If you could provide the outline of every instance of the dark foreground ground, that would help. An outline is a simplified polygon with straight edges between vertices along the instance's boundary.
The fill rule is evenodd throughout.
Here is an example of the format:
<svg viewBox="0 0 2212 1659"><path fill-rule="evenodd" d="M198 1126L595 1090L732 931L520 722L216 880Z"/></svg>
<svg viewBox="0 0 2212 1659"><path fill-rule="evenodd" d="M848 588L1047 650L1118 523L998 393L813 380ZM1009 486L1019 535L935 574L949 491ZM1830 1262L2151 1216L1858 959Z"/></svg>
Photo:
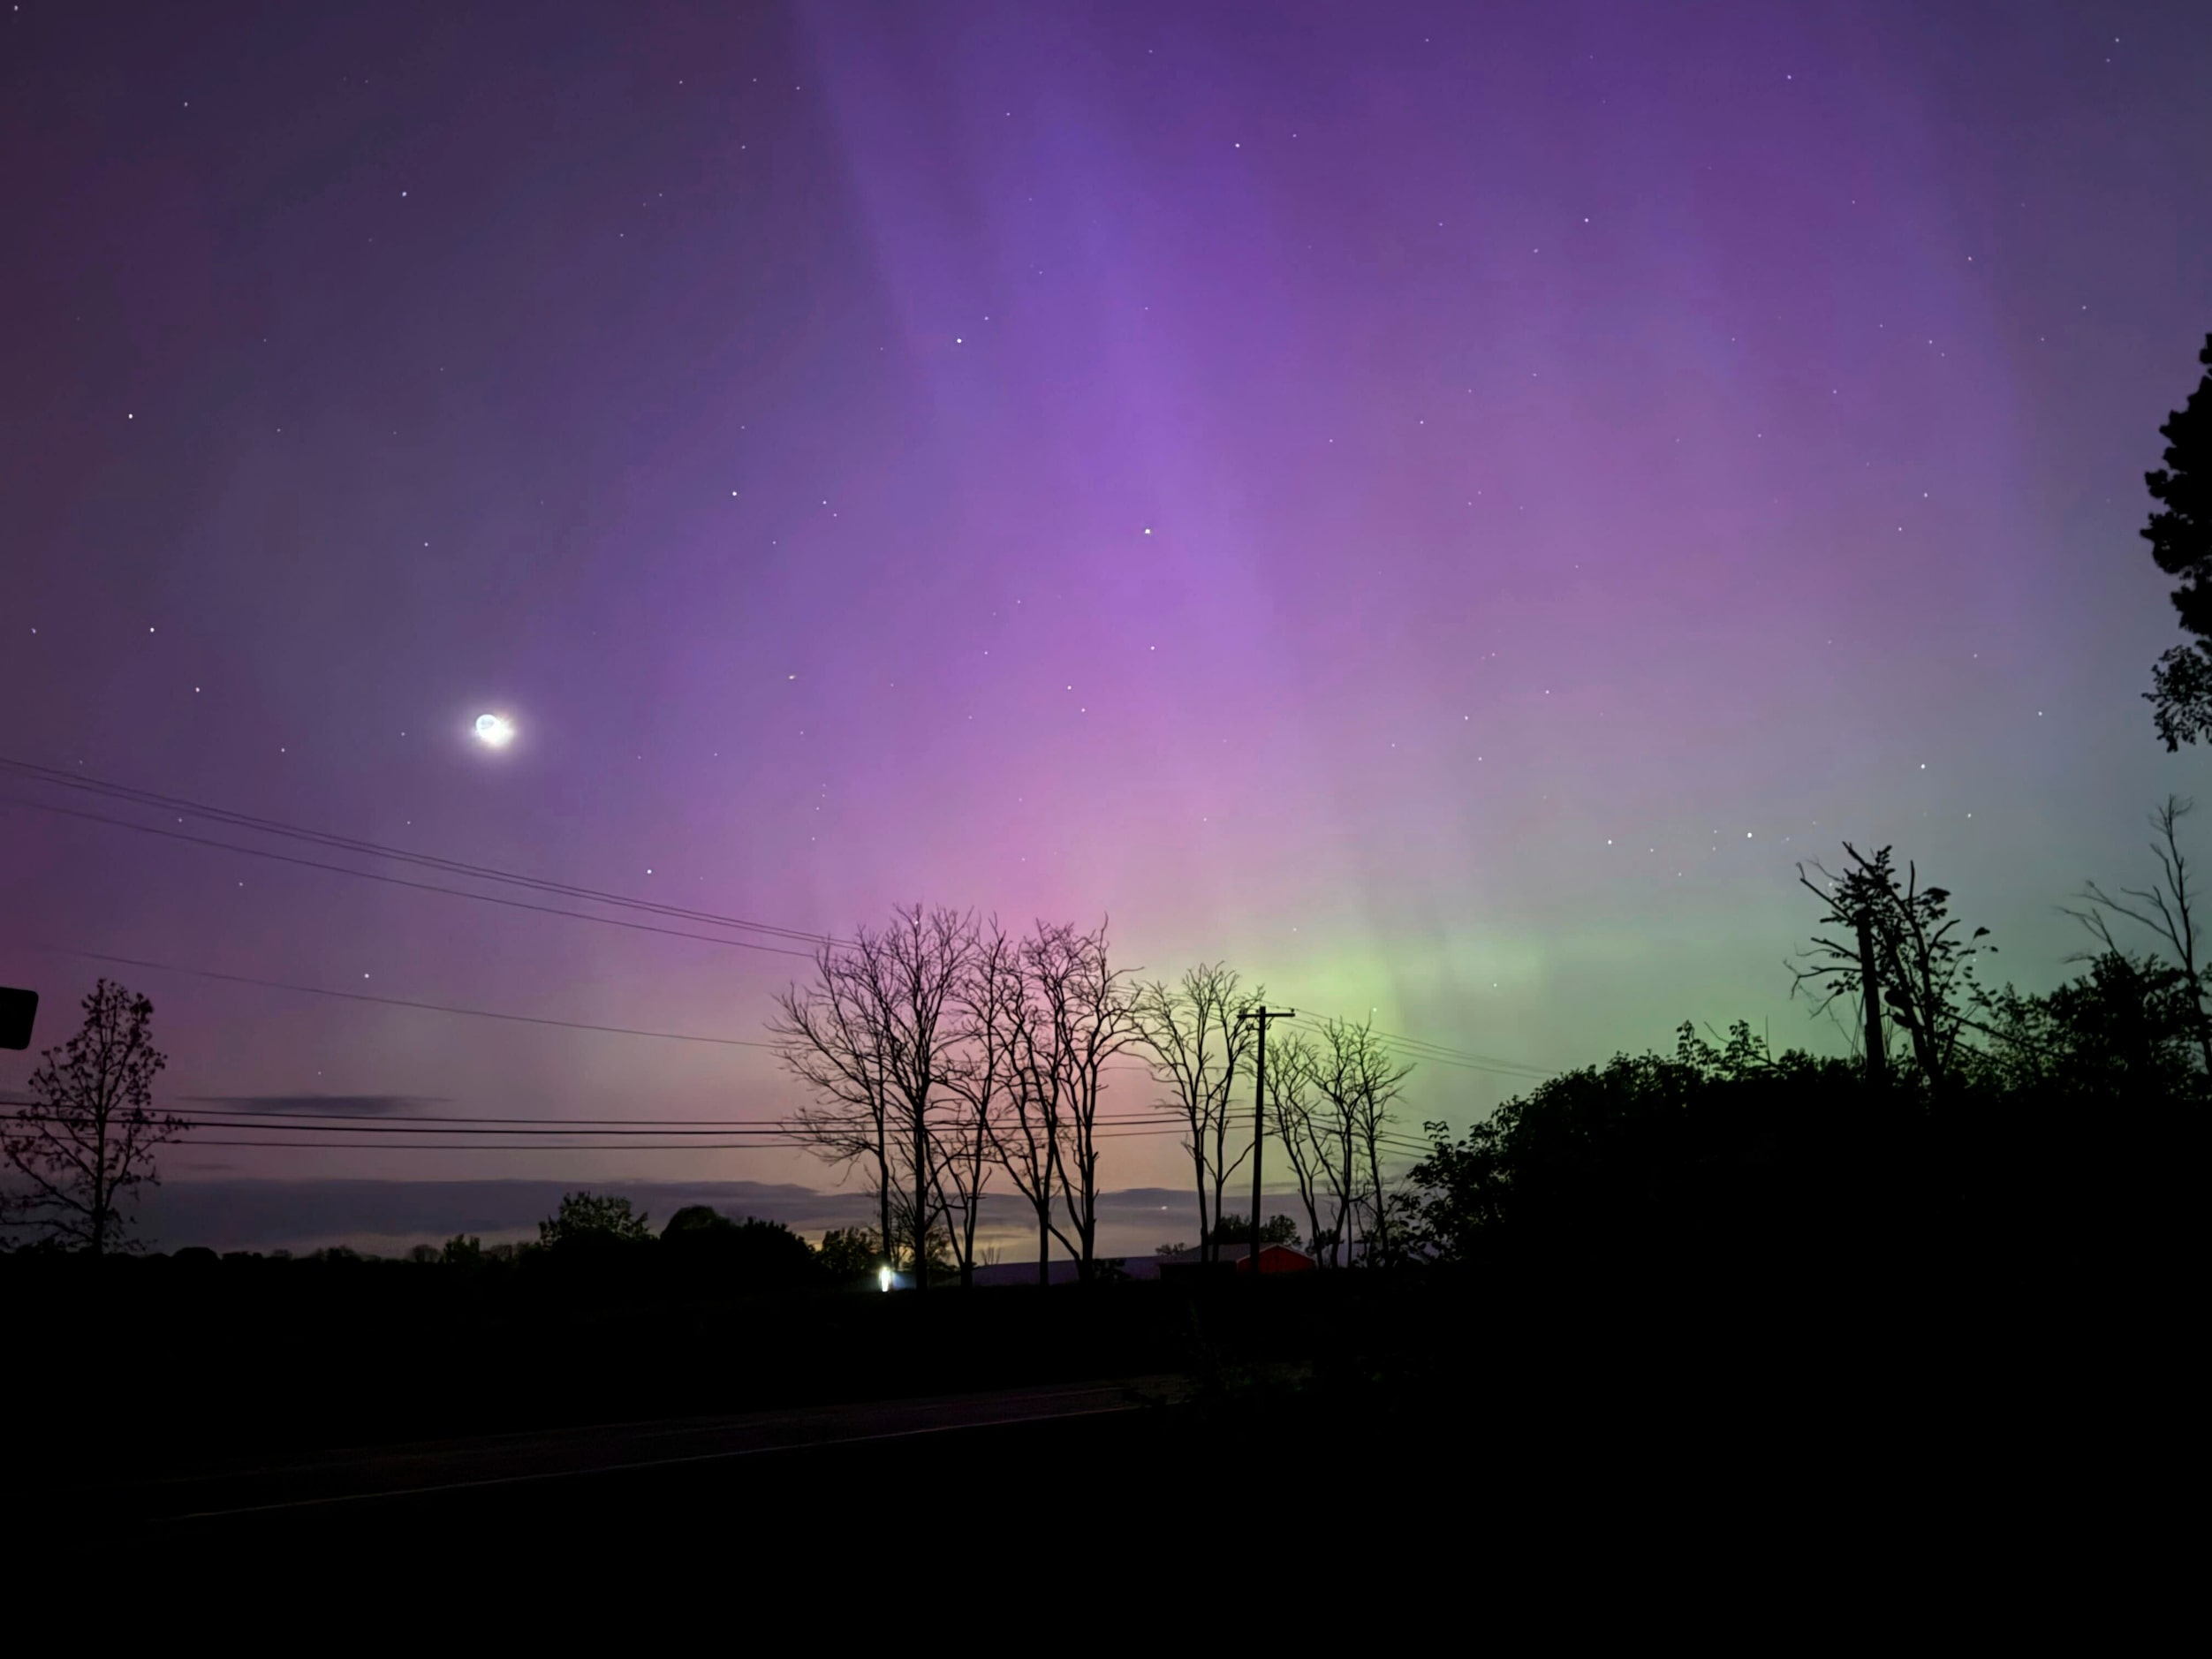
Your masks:
<svg viewBox="0 0 2212 1659"><path fill-rule="evenodd" d="M1453 1573L1501 1549L1690 1556L1723 1575L1755 1558L1870 1572L1882 1584L2033 1578L2069 1556L2077 1579L2125 1533L2139 1572L2155 1579L2164 1557L2147 1518L2181 1489L2193 1454L2164 1428L2185 1349L2172 1312L2118 1284L1979 1284L1908 1271L1796 1287L1767 1273L1728 1281L1382 1274L1251 1284L715 1299L602 1285L482 1295L427 1274L170 1276L145 1265L125 1275L11 1276L19 1343L8 1402L19 1431L0 1490L19 1536L88 1527L184 1558L354 1557L442 1540L472 1557L653 1547L802 1563L811 1576L890 1556L1126 1553L1218 1536L1239 1553L1378 1552Z"/></svg>
<svg viewBox="0 0 2212 1659"><path fill-rule="evenodd" d="M1012 1389L957 1396L790 1408L718 1417L604 1423L458 1439L209 1460L152 1477L101 1483L97 1506L152 1532L203 1537L296 1535L301 1530L372 1534L391 1527L473 1527L566 1516L575 1519L640 1504L664 1511L735 1496L791 1515L813 1497L866 1493L868 1472L1026 1458L1036 1446L1140 1446L1161 1435L1167 1413L1189 1393L1184 1379L1170 1376Z"/></svg>

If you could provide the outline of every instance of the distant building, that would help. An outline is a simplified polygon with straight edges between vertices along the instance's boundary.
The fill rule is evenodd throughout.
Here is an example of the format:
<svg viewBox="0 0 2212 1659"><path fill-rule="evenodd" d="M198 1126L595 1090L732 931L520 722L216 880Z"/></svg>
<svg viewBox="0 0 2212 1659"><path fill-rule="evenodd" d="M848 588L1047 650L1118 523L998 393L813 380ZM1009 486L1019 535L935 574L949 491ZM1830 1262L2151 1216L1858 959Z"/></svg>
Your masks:
<svg viewBox="0 0 2212 1659"><path fill-rule="evenodd" d="M1209 1264L1197 1250L1157 1258L1157 1269L1162 1278L1179 1278L1204 1273L1245 1275L1253 1272L1251 1245L1224 1243L1217 1247L1216 1260ZM1288 1244L1269 1243L1261 1248L1257 1270L1263 1275L1309 1272L1318 1269L1315 1256Z"/></svg>
<svg viewBox="0 0 2212 1659"><path fill-rule="evenodd" d="M1218 1261L1208 1265L1196 1249L1172 1255L1099 1259L1097 1266L1101 1280L1186 1279L1198 1274L1234 1275L1251 1272L1249 1245L1221 1245ZM1032 1259L977 1265L971 1281L975 1287L1037 1285L1037 1263ZM1314 1271L1319 1264L1314 1256L1292 1246L1270 1243L1262 1248L1259 1271L1269 1275ZM1079 1282L1078 1264L1072 1259L1056 1255L1049 1263L1049 1284L1067 1286ZM957 1287L959 1282L956 1269L943 1268L931 1271L933 1287ZM913 1285L911 1272L892 1273L885 1290L909 1290Z"/></svg>
<svg viewBox="0 0 2212 1659"><path fill-rule="evenodd" d="M1025 1261L1004 1261L975 1267L972 1281L976 1287L1037 1285L1037 1264L1034 1255ZM1105 1279L1149 1279L1158 1276L1154 1259L1134 1257L1099 1259L1100 1277ZM1049 1263L1049 1283L1055 1285L1076 1284L1079 1278L1078 1264L1072 1259L1056 1255ZM952 1273L941 1282L958 1284L957 1273Z"/></svg>

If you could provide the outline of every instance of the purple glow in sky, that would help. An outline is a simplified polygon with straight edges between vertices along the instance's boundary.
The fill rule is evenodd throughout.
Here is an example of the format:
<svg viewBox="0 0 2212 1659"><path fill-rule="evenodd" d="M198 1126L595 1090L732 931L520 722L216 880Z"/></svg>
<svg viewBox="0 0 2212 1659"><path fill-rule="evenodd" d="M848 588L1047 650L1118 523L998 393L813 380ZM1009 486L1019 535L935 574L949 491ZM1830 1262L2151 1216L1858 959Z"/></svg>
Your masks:
<svg viewBox="0 0 2212 1659"><path fill-rule="evenodd" d="M1541 1068L1670 1042L1677 1020L1769 1019L1775 1040L1842 1046L1789 997L1784 959L1814 920L1794 861L1893 841L2001 941L2000 970L2041 988L2079 943L2053 907L2086 877L2134 879L2146 810L2205 766L2160 750L2139 693L2176 629L2145 544L2143 480L2212 317L2212 12L2198 5L1060 5L585 6L194 8L31 4L0 19L5 547L3 754L273 818L682 905L836 932L912 899L1112 923L1124 958L1159 972L1226 957L1284 999ZM485 907L5 805L0 980L44 989L43 1043L100 966L40 946L594 1023L755 1038L793 958ZM759 1051L562 1032L115 968L156 1000L171 1097L401 1096L491 1113L772 1116L792 1095ZM439 1178L525 1171L420 1153L179 1152L170 1172ZM537 1157L533 1178L824 1180L796 1154ZM1465 1123L1515 1086L1496 1074L1427 1066L1410 1113ZM1179 1180L1164 1140L1116 1148L1125 1186ZM513 721L510 746L475 740L483 713ZM113 810L14 783L8 797Z"/></svg>

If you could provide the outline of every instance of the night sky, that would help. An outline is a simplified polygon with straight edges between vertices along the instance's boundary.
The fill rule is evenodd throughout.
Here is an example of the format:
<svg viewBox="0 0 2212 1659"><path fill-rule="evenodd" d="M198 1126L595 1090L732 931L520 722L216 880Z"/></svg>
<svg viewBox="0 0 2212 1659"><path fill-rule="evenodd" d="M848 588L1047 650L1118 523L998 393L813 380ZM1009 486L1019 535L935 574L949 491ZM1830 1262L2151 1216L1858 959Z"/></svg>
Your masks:
<svg viewBox="0 0 2212 1659"><path fill-rule="evenodd" d="M1670 1042L1678 1019L1769 1021L1775 1041L1844 1047L1790 996L1785 959L1815 919L1793 862L1892 841L1998 940L1998 973L2043 989L2087 940L2054 907L2086 878L2140 879L2147 812L2168 789L2212 794L2202 755L2163 752L2139 694L2177 628L2140 527L2164 415L2187 396L2212 308L2212 10L2201 5L1143 4L122 6L30 0L0 17L2 754L270 819L792 928L842 931L913 900L1111 924L1123 960L1158 973L1226 957L1283 1000L1534 1069ZM153 996L170 1103L333 1097L448 1113L775 1117L796 1099L763 1051L466 1019L188 976L178 968L562 1019L753 1040L799 958L496 908L32 809L27 800L302 854L301 846L11 778L0 784L0 981L42 989L42 1045L103 970ZM512 1155L209 1148L166 1155L167 1178L830 1182L798 1153ZM1428 1065L1406 1115L1466 1122L1522 1084L1510 1074ZM1165 1137L1117 1146L1111 1185L1176 1186L1181 1156ZM473 739L484 712L515 723L504 751Z"/></svg>

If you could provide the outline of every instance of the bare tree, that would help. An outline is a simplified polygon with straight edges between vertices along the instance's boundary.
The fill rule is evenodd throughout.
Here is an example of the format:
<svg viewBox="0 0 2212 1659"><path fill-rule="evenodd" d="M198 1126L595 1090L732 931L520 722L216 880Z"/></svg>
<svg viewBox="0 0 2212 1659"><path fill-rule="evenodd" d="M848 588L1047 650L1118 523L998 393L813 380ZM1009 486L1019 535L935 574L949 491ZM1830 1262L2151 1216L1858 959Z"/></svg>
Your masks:
<svg viewBox="0 0 2212 1659"><path fill-rule="evenodd" d="M1400 1242L1392 1231L1393 1195L1383 1174L1382 1142L1390 1128L1394 1110L1414 1068L1413 1063L1398 1061L1390 1054L1364 1021L1357 1028L1355 1087L1352 1096L1353 1136L1365 1158L1372 1208L1370 1231L1365 1260L1378 1266L1395 1261Z"/></svg>
<svg viewBox="0 0 2212 1659"><path fill-rule="evenodd" d="M1328 1164L1335 1146L1332 1130L1316 1112L1314 1080L1320 1066L1313 1043L1302 1035L1293 1034L1277 1039L1270 1049L1265 1080L1269 1106L1290 1164L1307 1223L1306 1238L1317 1262L1336 1265L1333 1231L1322 1225L1321 1207L1323 1192L1329 1187Z"/></svg>
<svg viewBox="0 0 2212 1659"><path fill-rule="evenodd" d="M850 946L825 946L816 958L816 984L779 996L777 1017L770 1022L787 1068L814 1090L818 1101L799 1114L800 1133L832 1162L867 1161L875 1178L887 1251L896 1256L903 1244L920 1289L927 1289L931 1268L930 1227L940 1213L942 1167L936 1123L957 1065L959 1025L953 1000L974 947L973 918L946 908L916 906L898 911L882 930L859 928Z"/></svg>
<svg viewBox="0 0 2212 1659"><path fill-rule="evenodd" d="M1838 878L1816 863L1819 880L1807 875L1805 866L1799 865L1799 883L1828 906L1819 926L1837 928L1845 936L1840 941L1816 935L1810 956L1812 967L1792 966L1793 990L1808 983L1816 987L1815 1014L1829 1014L1839 997L1856 997L1861 1016L1860 1043L1867 1083L1879 1089L1888 1082L1889 1057L1882 1011L1882 959L1877 945L1882 918L1891 900L1893 883L1885 877L1887 850L1877 855L1881 867L1852 868Z"/></svg>
<svg viewBox="0 0 2212 1659"><path fill-rule="evenodd" d="M1312 1140L1322 1179L1336 1202L1329 1258L1333 1265L1341 1249L1347 1262L1355 1235L1364 1243L1363 1260L1378 1265L1390 1258L1390 1197L1382 1170L1382 1140L1389 1133L1393 1110L1414 1067L1394 1057L1368 1021L1322 1020L1310 1073L1314 1091L1327 1107Z"/></svg>
<svg viewBox="0 0 2212 1659"><path fill-rule="evenodd" d="M1084 932L1069 924L1040 924L1021 951L1025 973L1059 1077L1061 1133L1051 1138L1061 1201L1073 1239L1079 1277L1087 1281L1095 1276L1099 1149L1097 1118L1106 1064L1138 1039L1126 985L1128 971L1111 967L1106 925Z"/></svg>
<svg viewBox="0 0 2212 1659"><path fill-rule="evenodd" d="M974 951L975 924L973 916L944 907L926 911L920 905L894 912L893 921L873 940L878 1000L883 1011L889 1081L887 1105L912 1199L910 1234L916 1290L927 1290L929 1277L928 1222L935 1214L933 1177L939 1168L933 1141L934 1115L958 1064L959 1024L955 999Z"/></svg>
<svg viewBox="0 0 2212 1659"><path fill-rule="evenodd" d="M2125 956L2111 934L2110 918L2121 917L2148 930L2166 945L2189 993L2194 1029L2206 1076L2212 1077L2212 1012L2207 1010L2203 968L2197 951L2188 862L2178 844L2178 824L2193 807L2193 800L2170 794L2150 817L2156 837L2150 845L2162 870L2159 886L2146 890L2122 889L2117 898L2092 882L2087 884L2080 897L2087 908L2066 910L2098 940L2106 954Z"/></svg>
<svg viewBox="0 0 2212 1659"><path fill-rule="evenodd" d="M1015 1040L1024 989L1019 945L994 918L976 933L967 968L954 996L959 1033L956 1060L945 1080L948 1091L958 1108L942 1137L938 1177L941 1201L951 1222L950 1232L964 1288L972 1284L976 1258L975 1237L982 1201L999 1157L996 1128L1008 1110L1011 1094L1017 1087Z"/></svg>
<svg viewBox="0 0 2212 1659"><path fill-rule="evenodd" d="M1189 968L1175 987L1159 980L1134 987L1130 1008L1156 1081L1173 1095L1163 1107L1184 1120L1198 1204L1202 1261L1216 1260L1213 1235L1228 1180L1250 1152L1248 1145L1229 1155L1233 1089L1254 1039L1254 1026L1242 1018L1246 1011L1264 1002L1263 991L1241 992L1239 974L1223 964Z"/></svg>
<svg viewBox="0 0 2212 1659"><path fill-rule="evenodd" d="M63 1048L46 1049L28 1082L33 1101L0 1127L0 1153L30 1186L10 1204L18 1223L42 1227L49 1238L100 1256L127 1246L130 1199L140 1186L159 1184L154 1148L192 1126L186 1120L152 1110L152 1082L167 1060L150 1042L151 1001L103 978L83 1000L84 1025Z"/></svg>
<svg viewBox="0 0 2212 1659"><path fill-rule="evenodd" d="M1355 1041L1345 1022L1329 1022L1321 1026L1322 1041L1311 1050L1309 1077L1318 1102L1309 1114L1308 1140L1320 1180L1334 1208L1327 1232L1329 1265L1348 1264L1357 1232L1363 1189L1357 1155L1355 1099L1360 1087Z"/></svg>
<svg viewBox="0 0 2212 1659"><path fill-rule="evenodd" d="M1050 1246L1057 1238L1072 1257L1077 1248L1059 1231L1055 1199L1060 1178L1060 1148L1068 1114L1066 1064L1028 974L1026 960L1018 960L1013 969L1014 992L1004 1003L1011 1081L1001 1099L1001 1110L989 1121L995 1155L1019 1193L1030 1205L1037 1232L1039 1285L1049 1284Z"/></svg>
<svg viewBox="0 0 2212 1659"><path fill-rule="evenodd" d="M776 996L777 1013L769 1023L782 1064L816 1097L796 1112L797 1133L830 1163L864 1167L879 1209L878 1239L887 1259L895 1250L891 1210L895 1181L890 1132L889 1032L880 995L887 980L875 963L877 942L864 930L855 947L824 944L815 953L815 982L803 989L794 983Z"/></svg>
<svg viewBox="0 0 2212 1659"><path fill-rule="evenodd" d="M1934 1091L1943 1093L1956 1079L1960 1043L1969 1023L1966 1011L1978 996L1973 958L1996 947L1977 944L1989 931L1981 927L1965 942L1955 936L1961 922L1949 915L1950 891L1940 887L1921 887L1911 862L1901 882L1885 846L1868 857L1845 843L1852 867L1839 878L1815 863L1818 883L1799 869L1800 883L1829 905L1821 925L1851 929L1850 941L1815 935L1809 966L1796 971L1797 981L1815 985L1822 992L1821 1008L1837 995L1854 994L1884 1006L1909 1037L1919 1070ZM1868 1018L1869 1041L1875 1036L1875 1020Z"/></svg>

